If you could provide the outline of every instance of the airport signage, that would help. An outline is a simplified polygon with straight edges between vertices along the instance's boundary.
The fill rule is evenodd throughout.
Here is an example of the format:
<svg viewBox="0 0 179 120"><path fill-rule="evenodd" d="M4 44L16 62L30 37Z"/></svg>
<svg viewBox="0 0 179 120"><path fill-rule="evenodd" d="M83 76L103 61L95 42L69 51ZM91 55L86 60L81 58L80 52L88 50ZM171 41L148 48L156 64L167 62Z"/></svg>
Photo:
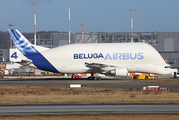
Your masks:
<svg viewBox="0 0 179 120"><path fill-rule="evenodd" d="M169 87L159 87L158 90L162 91L166 91L169 90Z"/></svg>
<svg viewBox="0 0 179 120"><path fill-rule="evenodd" d="M155 91L159 89L156 87L146 87L146 90L149 91Z"/></svg>
<svg viewBox="0 0 179 120"><path fill-rule="evenodd" d="M160 87L156 86L148 87L150 86L146 87L143 87L143 90L152 91L158 91L156 90L161 91L165 91L169 90L169 87Z"/></svg>
<svg viewBox="0 0 179 120"><path fill-rule="evenodd" d="M87 87L87 85L86 84L80 85L82 84L70 84L70 88L76 88Z"/></svg>

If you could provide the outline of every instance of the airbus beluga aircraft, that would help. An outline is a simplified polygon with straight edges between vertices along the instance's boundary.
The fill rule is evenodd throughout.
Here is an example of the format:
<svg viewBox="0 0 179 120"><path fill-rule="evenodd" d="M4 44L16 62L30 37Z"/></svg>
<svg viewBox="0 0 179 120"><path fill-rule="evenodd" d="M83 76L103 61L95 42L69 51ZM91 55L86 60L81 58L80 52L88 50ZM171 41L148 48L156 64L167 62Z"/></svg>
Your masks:
<svg viewBox="0 0 179 120"><path fill-rule="evenodd" d="M39 46L35 46L30 43L18 30L14 29L8 30L8 31L16 47L25 57L21 60L20 64L43 70L48 71L59 73L68 73L72 74L81 73L91 73L90 79L102 79L99 77L94 77L93 74L98 73L104 74L110 76L127 76L129 71L130 72L148 73L155 74L170 74L178 71L175 69L171 69L165 62L159 53L151 46L145 43L102 43L80 44L73 44L56 47L56 48L40 50ZM18 54L14 54L10 57L18 58Z"/></svg>

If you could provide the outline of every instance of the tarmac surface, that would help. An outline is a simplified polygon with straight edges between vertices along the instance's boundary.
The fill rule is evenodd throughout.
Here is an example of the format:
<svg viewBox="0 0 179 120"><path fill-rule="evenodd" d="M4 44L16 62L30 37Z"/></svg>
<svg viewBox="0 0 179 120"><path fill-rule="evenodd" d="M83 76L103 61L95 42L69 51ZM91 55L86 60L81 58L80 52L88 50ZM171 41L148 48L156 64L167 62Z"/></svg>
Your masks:
<svg viewBox="0 0 179 120"><path fill-rule="evenodd" d="M34 105L0 105L0 115L2 116L17 115L61 115L82 114L121 114L119 113L126 114L179 114L179 103L164 103L158 104L160 103L139 104L141 103L135 104L137 103L118 104L114 103L115 104L64 104L54 104L46 105L48 104ZM70 87L70 84L77 84L86 85L86 87L107 88L133 89L141 89L146 86L152 86L169 87L170 90L179 90L179 84L163 83L156 83L141 81L131 80L133 79L106 78L99 81L89 80L86 78L79 79L63 78L52 78L30 79L22 79L18 78L16 79L2 78L4 79L0 79L0 85L19 85L40 86L61 86ZM168 79L159 79L162 80L170 80ZM177 80L179 79L174 79Z"/></svg>
<svg viewBox="0 0 179 120"><path fill-rule="evenodd" d="M112 88L129 89L140 89L144 87L151 86L169 87L170 90L179 90L179 84L163 83L157 83L149 82L145 82L145 80L140 81L129 79L110 78L106 78L101 80L89 80L86 78L79 79L63 78L51 78L33 79L16 79L2 78L4 79L0 79L0 85L22 85L39 86L59 86L70 87L70 84L78 84L85 85L88 87L105 88ZM161 80L178 80L179 82L179 79L158 79Z"/></svg>
<svg viewBox="0 0 179 120"><path fill-rule="evenodd" d="M161 104L157 103L159 104L67 104L63 105L58 104L56 105L52 104L48 105L44 104L40 105L1 105L0 108L0 116L17 115L19 116L24 115L64 115L91 114L135 114L179 114L179 104Z"/></svg>

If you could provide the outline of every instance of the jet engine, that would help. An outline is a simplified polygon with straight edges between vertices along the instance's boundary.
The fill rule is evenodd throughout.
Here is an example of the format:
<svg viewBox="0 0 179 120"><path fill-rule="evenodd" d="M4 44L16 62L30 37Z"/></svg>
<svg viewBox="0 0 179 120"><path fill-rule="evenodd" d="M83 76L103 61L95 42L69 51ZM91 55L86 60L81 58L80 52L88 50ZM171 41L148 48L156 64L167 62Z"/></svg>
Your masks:
<svg viewBox="0 0 179 120"><path fill-rule="evenodd" d="M127 68L116 68L114 69L109 71L106 75L113 76L127 76L128 75L128 71Z"/></svg>

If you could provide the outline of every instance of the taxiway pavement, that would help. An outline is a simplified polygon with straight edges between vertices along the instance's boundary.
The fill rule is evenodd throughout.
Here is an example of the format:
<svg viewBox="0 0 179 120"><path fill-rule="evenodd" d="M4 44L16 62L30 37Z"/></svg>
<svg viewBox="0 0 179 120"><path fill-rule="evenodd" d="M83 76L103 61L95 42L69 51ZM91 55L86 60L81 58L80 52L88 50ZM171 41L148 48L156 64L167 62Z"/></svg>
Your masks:
<svg viewBox="0 0 179 120"><path fill-rule="evenodd" d="M132 104L128 103L130 104L71 104L62 105L58 104L56 105L52 104L48 105L44 104L40 105L1 105L0 108L0 114L1 116L18 115L61 115L83 114L179 114L179 104L174 103L168 104L158 104L160 103L154 104L156 103L150 104Z"/></svg>
<svg viewBox="0 0 179 120"><path fill-rule="evenodd" d="M46 79L42 78L44 79L0 79L0 85L21 85L38 86L58 86L69 87L71 83L72 84L80 84L85 85L88 87L105 88L112 88L129 89L140 89L147 86L156 86L165 87L169 87L170 90L179 90L179 84L167 83L161 83L145 82L145 80L141 81L134 80L130 79L104 79L99 81L89 80L84 78L80 79L62 78L56 78ZM165 80L170 80L170 79L162 79ZM176 80L178 80L177 78Z"/></svg>

